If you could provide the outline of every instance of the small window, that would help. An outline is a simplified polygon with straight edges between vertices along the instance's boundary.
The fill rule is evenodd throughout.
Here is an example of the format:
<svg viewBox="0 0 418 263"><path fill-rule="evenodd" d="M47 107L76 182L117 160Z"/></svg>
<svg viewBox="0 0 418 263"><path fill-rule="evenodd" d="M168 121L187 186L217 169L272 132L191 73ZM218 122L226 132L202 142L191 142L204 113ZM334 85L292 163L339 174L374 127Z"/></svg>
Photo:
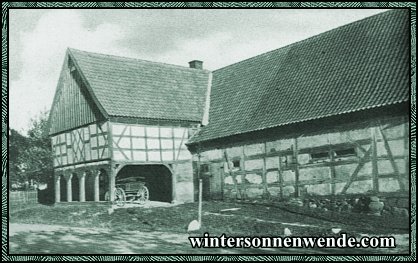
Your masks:
<svg viewBox="0 0 418 263"><path fill-rule="evenodd" d="M235 160L231 161L231 159L227 164L225 161L224 166L224 170L226 173L235 172L240 170L240 160Z"/></svg>
<svg viewBox="0 0 418 263"><path fill-rule="evenodd" d="M341 150L336 150L335 153L335 157L338 158L347 157L356 156L356 153L355 148L351 148L347 149Z"/></svg>
<svg viewBox="0 0 418 263"><path fill-rule="evenodd" d="M240 160L236 160L234 161L233 162L233 168L240 168Z"/></svg>
<svg viewBox="0 0 418 263"><path fill-rule="evenodd" d="M324 152L311 153L311 160L312 162L321 161L325 161L326 159L330 159L330 156L328 151Z"/></svg>
<svg viewBox="0 0 418 263"><path fill-rule="evenodd" d="M209 165L207 164L201 164L200 167L200 171L202 174L209 173Z"/></svg>
<svg viewBox="0 0 418 263"><path fill-rule="evenodd" d="M283 155L285 156L281 156L281 160L283 167L288 168L289 168L295 163L294 160L293 155Z"/></svg>

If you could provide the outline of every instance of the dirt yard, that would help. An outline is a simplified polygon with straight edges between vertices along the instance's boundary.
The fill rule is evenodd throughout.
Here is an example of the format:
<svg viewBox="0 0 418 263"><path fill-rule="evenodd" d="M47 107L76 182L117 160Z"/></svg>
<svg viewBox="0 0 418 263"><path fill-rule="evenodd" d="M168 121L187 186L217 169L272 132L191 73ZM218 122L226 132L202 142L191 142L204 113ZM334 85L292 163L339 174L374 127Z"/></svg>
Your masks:
<svg viewBox="0 0 418 263"><path fill-rule="evenodd" d="M295 208L242 203L212 202L203 202L202 228L198 231L187 234L187 226L193 220L197 219L197 203L177 205L149 205L145 207L130 207L118 208L103 204L85 203L60 204L53 206L37 205L10 213L9 236L9 253L14 254L46 254L50 253L63 254L130 254L134 253L149 254L161 253L166 254L228 254L232 253L247 254L262 254L267 253L280 254L299 253L307 254L364 253L377 254L388 253L393 254L408 253L409 247L408 222L401 221L394 225L394 219L365 215L361 217L344 214L317 214ZM395 249L238 249L192 249L187 236L200 236L206 232L213 236L219 236L224 233L228 236L283 236L286 230L295 236L333 236L331 228L338 228L349 235L357 237L364 235L382 236L386 235L395 236L397 245ZM389 219L391 223L385 224Z"/></svg>

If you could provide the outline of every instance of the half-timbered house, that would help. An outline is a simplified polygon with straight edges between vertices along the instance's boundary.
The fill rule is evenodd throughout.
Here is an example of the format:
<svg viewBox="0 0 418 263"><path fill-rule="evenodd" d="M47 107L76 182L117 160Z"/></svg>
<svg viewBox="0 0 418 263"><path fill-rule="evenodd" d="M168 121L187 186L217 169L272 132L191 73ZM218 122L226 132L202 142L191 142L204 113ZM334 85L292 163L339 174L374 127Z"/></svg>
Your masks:
<svg viewBox="0 0 418 263"><path fill-rule="evenodd" d="M118 178L137 176L144 178L150 190L151 200L168 201L193 201L197 192L197 178L203 178L203 194L206 199L280 199L303 195L335 195L369 193L408 193L409 187L409 15L407 10L391 10L347 25L211 72L202 69L201 61L190 61L190 68L92 53L69 49L66 55L50 115L50 131L54 155L56 201L97 201L105 199L105 192L112 193Z"/></svg>
<svg viewBox="0 0 418 263"><path fill-rule="evenodd" d="M195 174L204 180L204 197L215 199L281 199L304 195L330 195L376 193L409 193L409 101L410 73L409 15L408 10L391 10L329 31L313 37L214 71L210 100L209 123L190 139L187 145L194 155L195 164L200 164L199 170L195 168Z"/></svg>
<svg viewBox="0 0 418 263"><path fill-rule="evenodd" d="M67 49L51 111L49 120L54 160L55 184L55 201L104 201L107 193L112 200L116 178L139 177L146 183L150 193L150 200L169 202L176 201L193 201L193 195L191 155L184 144L205 118L206 93L210 84L211 75L209 71L203 70L201 61L190 61L190 67L185 67L93 53L72 49Z"/></svg>

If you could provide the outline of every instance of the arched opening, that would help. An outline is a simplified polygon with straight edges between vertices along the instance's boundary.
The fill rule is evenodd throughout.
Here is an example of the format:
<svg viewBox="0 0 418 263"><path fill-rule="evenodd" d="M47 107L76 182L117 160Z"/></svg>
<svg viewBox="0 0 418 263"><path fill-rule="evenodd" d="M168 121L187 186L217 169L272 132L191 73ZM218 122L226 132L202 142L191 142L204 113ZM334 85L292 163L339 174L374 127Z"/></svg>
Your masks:
<svg viewBox="0 0 418 263"><path fill-rule="evenodd" d="M144 182L149 191L149 200L154 201L167 202L171 202L173 199L173 193L172 174L169 168L163 165L156 165L153 164L149 165L127 165L122 168L118 173L116 179L116 185L126 183L126 178L134 178L138 181Z"/></svg>
<svg viewBox="0 0 418 263"><path fill-rule="evenodd" d="M72 201L79 201L79 179L77 175L78 174L73 173L72 176L71 182L72 186Z"/></svg>
<svg viewBox="0 0 418 263"><path fill-rule="evenodd" d="M67 186L66 179L63 174L59 175L60 179L60 201L63 202L67 202Z"/></svg>
<svg viewBox="0 0 418 263"><path fill-rule="evenodd" d="M106 192L108 192L109 188L109 176L105 169L100 169L99 176L99 200L101 201L105 201Z"/></svg>

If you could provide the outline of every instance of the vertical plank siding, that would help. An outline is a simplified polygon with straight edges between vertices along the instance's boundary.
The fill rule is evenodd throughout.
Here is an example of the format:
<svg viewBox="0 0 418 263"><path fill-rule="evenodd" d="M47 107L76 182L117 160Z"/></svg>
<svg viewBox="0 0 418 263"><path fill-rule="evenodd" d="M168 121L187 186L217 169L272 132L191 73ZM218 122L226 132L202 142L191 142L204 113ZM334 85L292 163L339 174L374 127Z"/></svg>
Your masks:
<svg viewBox="0 0 418 263"><path fill-rule="evenodd" d="M50 125L50 134L55 134L91 123L99 120L103 120L97 108L88 94L86 88L82 82L78 72L75 70L71 71L71 62L67 57L65 65L61 73L56 94L54 100L53 106L51 110Z"/></svg>

